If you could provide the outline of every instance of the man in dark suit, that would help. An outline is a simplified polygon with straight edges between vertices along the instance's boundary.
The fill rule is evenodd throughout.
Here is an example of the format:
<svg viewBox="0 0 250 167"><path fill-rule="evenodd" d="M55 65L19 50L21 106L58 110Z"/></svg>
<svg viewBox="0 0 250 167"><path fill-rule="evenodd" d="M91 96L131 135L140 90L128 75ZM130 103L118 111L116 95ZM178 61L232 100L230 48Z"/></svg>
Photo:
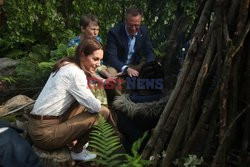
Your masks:
<svg viewBox="0 0 250 167"><path fill-rule="evenodd" d="M125 22L119 24L114 27L108 32L105 53L105 57L104 62L109 66L114 68L109 68L109 70L112 74L119 72L126 74L131 77L138 77L140 68L144 61L149 62L154 60L155 56L153 52L153 49L148 32L146 27L141 25L142 17L142 11L135 7L131 7L127 9L125 16Z"/></svg>

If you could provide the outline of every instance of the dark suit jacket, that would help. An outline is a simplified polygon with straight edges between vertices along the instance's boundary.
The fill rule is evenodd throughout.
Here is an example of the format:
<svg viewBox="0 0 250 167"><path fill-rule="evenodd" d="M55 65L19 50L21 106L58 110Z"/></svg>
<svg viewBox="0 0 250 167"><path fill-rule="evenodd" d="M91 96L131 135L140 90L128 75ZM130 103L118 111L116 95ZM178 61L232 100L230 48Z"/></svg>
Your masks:
<svg viewBox="0 0 250 167"><path fill-rule="evenodd" d="M110 29L107 35L107 40L104 59L104 63L110 66L116 68L119 73L121 69L125 64L127 59L128 51L128 39L124 23L121 23ZM153 52L153 48L150 39L147 29L145 26L140 26L140 28L136 36L135 48L135 52L132 57L132 64L138 64L143 56L144 57L146 58L147 62L153 61L155 58L155 56Z"/></svg>

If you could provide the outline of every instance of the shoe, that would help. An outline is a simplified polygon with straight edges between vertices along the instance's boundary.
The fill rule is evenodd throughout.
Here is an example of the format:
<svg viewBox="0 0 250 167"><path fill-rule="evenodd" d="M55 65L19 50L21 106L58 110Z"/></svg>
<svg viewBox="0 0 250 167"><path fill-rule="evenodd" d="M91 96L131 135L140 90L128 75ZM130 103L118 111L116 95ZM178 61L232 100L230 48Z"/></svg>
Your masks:
<svg viewBox="0 0 250 167"><path fill-rule="evenodd" d="M86 148L83 148L82 152L78 153L76 153L71 151L71 158L74 160L84 161L88 161L96 158L97 155L88 151Z"/></svg>

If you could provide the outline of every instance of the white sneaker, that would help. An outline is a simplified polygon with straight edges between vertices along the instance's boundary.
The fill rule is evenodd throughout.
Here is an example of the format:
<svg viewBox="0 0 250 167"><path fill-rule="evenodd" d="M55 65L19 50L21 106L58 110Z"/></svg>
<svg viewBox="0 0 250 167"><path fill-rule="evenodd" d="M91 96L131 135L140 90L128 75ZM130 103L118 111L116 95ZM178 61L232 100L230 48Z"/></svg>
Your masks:
<svg viewBox="0 0 250 167"><path fill-rule="evenodd" d="M73 160L86 161L93 159L95 159L97 155L88 151L86 148L83 148L82 152L78 153L76 153L71 151L71 157Z"/></svg>

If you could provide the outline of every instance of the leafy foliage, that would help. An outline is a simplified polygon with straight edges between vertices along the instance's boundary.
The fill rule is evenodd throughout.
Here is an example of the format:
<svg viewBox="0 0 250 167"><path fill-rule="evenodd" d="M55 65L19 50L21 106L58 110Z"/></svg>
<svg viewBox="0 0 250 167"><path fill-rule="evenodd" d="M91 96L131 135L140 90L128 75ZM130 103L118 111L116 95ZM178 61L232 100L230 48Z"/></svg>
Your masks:
<svg viewBox="0 0 250 167"><path fill-rule="evenodd" d="M71 47L69 48L64 44L59 44L56 50L52 50L50 54L50 61L56 61L62 58L63 57L67 56L70 57L74 55L75 53L75 47Z"/></svg>
<svg viewBox="0 0 250 167"><path fill-rule="evenodd" d="M103 1L83 0L58 0L42 1L24 0L20 1L12 0L7 0L3 6L7 20L6 24L0 27L0 55L3 56L18 59L24 58L17 72L19 77L23 76L24 80L33 73L36 77L28 77L37 80L41 80L51 68L53 63L60 58L66 55L72 55L73 52L68 53L65 48L65 44L74 36L80 32L79 25L80 16L87 13L93 13L99 17L101 30L100 33L105 44L107 31L118 22L122 21L127 7L133 5L140 7L144 13L144 17L143 24L147 25L149 29L155 49L157 57L162 57L164 51L163 49L170 30L172 21L174 20L177 9L183 7L190 17L190 23L194 18L194 13L192 12L196 5L194 0L190 1L163 1L157 0L157 2L142 0L143 1L125 0L120 0L116 1L112 0ZM32 46L43 47L36 49ZM51 54L47 54L49 49Z"/></svg>
<svg viewBox="0 0 250 167"><path fill-rule="evenodd" d="M142 138L139 139L133 143L132 150L132 155L128 155L128 154L125 155L127 159L127 163L122 165L121 167L143 167L148 166L152 163L148 160L143 160L141 155L138 152L141 146L141 144L148 134L149 133L145 132Z"/></svg>
<svg viewBox="0 0 250 167"><path fill-rule="evenodd" d="M49 56L49 49L47 45L36 45L32 47L31 52L28 53L28 56L25 57L21 59L16 69L16 77L19 79L23 80L28 84L35 84L33 83L40 81L38 82L43 83L47 77L49 73L50 72L48 68L45 68L39 67L39 63L40 63L47 60Z"/></svg>
<svg viewBox="0 0 250 167"><path fill-rule="evenodd" d="M66 56L73 56L74 54L74 48L69 48L65 45L64 44L60 44L56 50L54 50L50 51L48 46L46 45L35 45L31 50L27 57L22 58L16 69L17 77L18 79L22 79L23 80L28 84L32 84L37 83L44 84L48 76L52 70L53 65L57 62L56 61Z"/></svg>
<svg viewBox="0 0 250 167"><path fill-rule="evenodd" d="M195 14L195 9L197 5L195 0L189 1L176 1L172 0L168 1L164 1L156 0L156 2L143 0L142 1L126 0L120 0L116 1L112 0L101 1L85 0L86 1L78 0L67 1L61 0L57 0L45 1L45 3L41 3L40 1L24 0L23 1L7 0L4 6L8 20L6 26L3 30L4 38L8 40L12 47L16 47L16 44L25 44L21 47L29 48L32 44L41 43L47 44L54 49L58 45L61 43L65 43L76 34L80 32L79 24L80 16L87 13L92 13L98 16L101 25L101 29L100 33L105 44L107 31L118 22L123 21L124 13L127 7L133 5L140 7L144 13L144 18L143 23L148 26L154 45L157 48L160 44L166 40L177 11L181 8L186 12L190 20L190 24L194 20Z"/></svg>
<svg viewBox="0 0 250 167"><path fill-rule="evenodd" d="M38 1L28 0L17 1L13 0L5 1L4 9L6 13L7 23L2 32L4 38L9 41L12 48L17 47L23 47L23 49L29 49L33 45L37 43L46 43L53 47L54 47L63 41L66 41L73 36L73 32L69 29L65 29L64 19L61 14L57 12L60 3L59 3L54 0L48 1L44 4L42 4Z"/></svg>
<svg viewBox="0 0 250 167"><path fill-rule="evenodd" d="M115 154L115 151L122 147L119 140L119 137L115 135L115 133L111 125L107 123L103 117L100 117L100 118L97 125L94 126L94 130L90 133L90 146L95 149L95 152L98 156L99 157L93 161L97 162L99 164L111 167L113 166L117 166L120 162L121 163L117 158L123 155L121 154Z"/></svg>
<svg viewBox="0 0 250 167"><path fill-rule="evenodd" d="M11 49L11 47L10 42L5 39L1 38L0 39L0 57L8 57L14 59L19 59L23 57L26 53L27 52L20 50L22 49L15 48Z"/></svg>
<svg viewBox="0 0 250 167"><path fill-rule="evenodd" d="M90 147L94 148L94 152L98 155L97 159L92 160L96 162L100 165L102 165L110 167L114 166L129 167L141 167L148 166L152 163L148 160L143 160L140 154L138 153L141 146L141 144L147 135L147 131L146 133L144 133L143 137L134 142L132 148L132 155L127 154L123 154L117 153L122 146L121 146L119 138L115 134L114 130L111 125L107 123L105 119L102 117L98 120L98 124L93 126L94 130L90 133Z"/></svg>
<svg viewBox="0 0 250 167"><path fill-rule="evenodd" d="M8 42L5 40L1 38L0 39L0 53L2 53L1 56L2 58L4 54L3 53L7 52L8 49L10 45L9 42Z"/></svg>
<svg viewBox="0 0 250 167"><path fill-rule="evenodd" d="M0 82L12 84L10 83L16 83L16 81L14 77L10 76L0 76Z"/></svg>

